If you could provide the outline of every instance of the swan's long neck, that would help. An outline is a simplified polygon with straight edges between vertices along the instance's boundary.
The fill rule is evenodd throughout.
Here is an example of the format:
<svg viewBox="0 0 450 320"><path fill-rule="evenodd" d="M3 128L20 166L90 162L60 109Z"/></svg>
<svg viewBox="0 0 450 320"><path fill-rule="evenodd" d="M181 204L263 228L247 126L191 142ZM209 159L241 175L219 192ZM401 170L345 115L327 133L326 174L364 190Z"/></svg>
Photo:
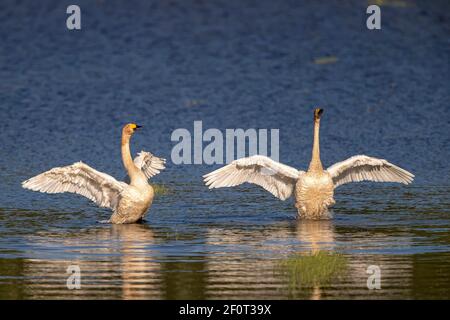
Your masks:
<svg viewBox="0 0 450 320"><path fill-rule="evenodd" d="M321 164L320 155L319 136L320 124L320 120L315 120L314 123L314 136L312 153L312 157L308 171L323 171L322 162Z"/></svg>
<svg viewBox="0 0 450 320"><path fill-rule="evenodd" d="M121 151L123 164L130 178L131 185L133 182L137 177L139 170L135 165L133 161L131 156L129 143L130 141L131 136L130 135L122 134L122 136Z"/></svg>

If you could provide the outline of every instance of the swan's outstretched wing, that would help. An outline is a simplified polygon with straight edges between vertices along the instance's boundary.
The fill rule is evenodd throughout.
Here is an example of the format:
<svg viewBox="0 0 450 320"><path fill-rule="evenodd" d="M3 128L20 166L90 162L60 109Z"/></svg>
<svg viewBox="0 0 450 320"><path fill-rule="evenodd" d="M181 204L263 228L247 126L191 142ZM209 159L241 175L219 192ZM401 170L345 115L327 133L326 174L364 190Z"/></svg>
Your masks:
<svg viewBox="0 0 450 320"><path fill-rule="evenodd" d="M107 207L115 210L118 202L119 196L126 184L118 181L112 177L104 173L100 172L81 162L78 162L71 165L63 167L57 167L29 179L23 182L22 186L27 189L48 193L60 193L67 192L79 194L91 200L101 207Z"/></svg>
<svg viewBox="0 0 450 320"><path fill-rule="evenodd" d="M396 182L406 184L413 182L414 175L407 171L385 160L362 155L356 155L344 161L335 164L328 168L327 170L332 177L335 187L351 182L367 181L386 182Z"/></svg>
<svg viewBox="0 0 450 320"><path fill-rule="evenodd" d="M253 183L258 185L270 192L279 199L284 200L290 197L294 188L296 182L299 176L303 172L283 164L277 162L267 157L259 155L255 155L247 158L238 159L227 165L203 176L205 183L210 188L229 187L239 185L245 182Z"/></svg>
<svg viewBox="0 0 450 320"><path fill-rule="evenodd" d="M134 160L134 164L144 173L147 179L156 175L160 173L161 170L165 169L165 165L166 159L157 157L149 152L141 151L138 155Z"/></svg>

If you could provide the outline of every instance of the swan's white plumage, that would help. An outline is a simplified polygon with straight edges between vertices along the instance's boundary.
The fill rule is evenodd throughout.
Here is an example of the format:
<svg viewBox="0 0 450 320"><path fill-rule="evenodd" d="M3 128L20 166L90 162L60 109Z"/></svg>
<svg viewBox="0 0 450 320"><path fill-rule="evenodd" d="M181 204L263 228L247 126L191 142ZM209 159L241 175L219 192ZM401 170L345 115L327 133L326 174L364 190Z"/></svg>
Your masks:
<svg viewBox="0 0 450 320"><path fill-rule="evenodd" d="M148 182L149 178L159 173L164 169L165 159L156 157L148 152L141 151L133 162L131 155L129 142L131 137L140 126L131 123L124 126L122 130L121 153L123 163L129 177L129 183L120 182L107 174L97 171L84 163L78 162L68 166L55 168L24 181L21 185L27 189L48 193L59 193L68 192L82 195L93 201L99 206L111 208L113 213L108 222L118 224L139 222L150 208L154 197L154 190Z"/></svg>
<svg viewBox="0 0 450 320"><path fill-rule="evenodd" d="M109 175L98 171L80 161L71 165L63 167L57 167L29 179L23 182L22 186L27 189L48 193L60 193L67 192L79 194L91 200L101 207L107 207L115 211L121 192L128 185L118 181Z"/></svg>
<svg viewBox="0 0 450 320"><path fill-rule="evenodd" d="M151 152L142 151L138 153L138 156L134 160L134 164L143 172L148 179L160 173L160 169L161 170L165 169L165 165L166 159L157 157L152 154Z"/></svg>
<svg viewBox="0 0 450 320"><path fill-rule="evenodd" d="M385 160L362 155L357 155L333 165L327 169L331 176L335 187L352 182L366 181L387 182L394 182L408 184L413 181L414 175L407 171Z"/></svg>
<svg viewBox="0 0 450 320"><path fill-rule="evenodd" d="M278 198L284 200L290 197L293 191L296 181L303 172L289 166L277 162L265 156L257 155L236 160L227 165L208 174L204 175L204 180L209 189L215 188L236 186L246 182L256 184L268 191Z"/></svg>
<svg viewBox="0 0 450 320"><path fill-rule="evenodd" d="M255 156L236 160L230 164L204 176L206 185L210 188L227 187L238 185L245 182L258 184L283 201L294 193L298 213L298 217L308 219L330 219L332 215L328 208L335 204L334 195L334 189L340 185L351 182L365 181L409 183L413 181L414 175L407 171L384 160L361 155L352 157L342 162L337 163L324 171L320 158L319 135L320 119L324 109L316 108L314 112L314 135L311 161L307 173L281 164L263 156Z"/></svg>

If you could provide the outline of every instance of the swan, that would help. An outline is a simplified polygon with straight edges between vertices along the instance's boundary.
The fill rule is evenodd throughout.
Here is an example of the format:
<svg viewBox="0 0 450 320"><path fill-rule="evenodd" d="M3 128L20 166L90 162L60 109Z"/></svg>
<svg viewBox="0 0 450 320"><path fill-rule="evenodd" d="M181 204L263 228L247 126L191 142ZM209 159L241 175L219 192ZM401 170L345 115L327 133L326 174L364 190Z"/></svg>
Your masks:
<svg viewBox="0 0 450 320"><path fill-rule="evenodd" d="M320 121L324 109L316 108L314 112L314 134L312 152L312 158L307 171L305 172L277 162L265 156L257 155L236 160L225 166L203 176L205 184L211 189L215 188L236 186L246 182L259 185L281 200L286 200L294 193L298 217L306 219L329 219L333 217L328 209L335 204L334 195L334 189L341 185L352 182L366 181L387 182L394 182L408 184L413 181L414 175L407 171L385 160L363 155L356 155L344 161L335 164L324 170L320 159L319 137Z"/></svg>
<svg viewBox="0 0 450 320"><path fill-rule="evenodd" d="M129 143L132 136L141 126L131 123L124 126L122 130L121 151L123 164L130 179L130 183L121 182L109 175L96 170L81 161L65 167L57 167L22 182L23 188L46 193L60 193L67 192L79 194L91 200L99 206L110 208L113 212L110 219L105 222L116 224L134 223L141 221L151 205L154 197L154 190L147 180L164 170L166 160L155 156L149 152L141 151L133 161L131 156Z"/></svg>

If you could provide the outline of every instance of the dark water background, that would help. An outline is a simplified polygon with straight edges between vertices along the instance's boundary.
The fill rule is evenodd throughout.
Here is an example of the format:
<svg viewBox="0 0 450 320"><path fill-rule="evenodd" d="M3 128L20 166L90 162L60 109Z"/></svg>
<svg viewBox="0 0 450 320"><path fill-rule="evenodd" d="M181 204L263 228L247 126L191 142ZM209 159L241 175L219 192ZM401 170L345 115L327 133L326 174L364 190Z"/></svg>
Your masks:
<svg viewBox="0 0 450 320"><path fill-rule="evenodd" d="M450 298L450 223L449 108L450 7L446 1L381 1L382 31L368 31L365 25L367 1L269 1L76 1L82 12L82 31L68 31L65 26L67 1L2 1L0 8L0 298L375 298ZM208 191L200 177L218 166L169 164L153 181L168 187L169 193L157 196L144 225L115 226L98 224L98 220L107 219L110 213L79 196L39 194L22 189L20 182L47 169L81 160L119 179L124 176L119 147L121 125L132 121L146 127L132 139L133 152L145 149L170 160L172 131L179 128L193 129L193 120L203 120L203 128L280 128L280 162L305 170L310 160L312 134L312 107L325 107L321 131L322 160L325 167L359 153L388 159L417 175L412 186L368 183L343 185L336 192L335 220L311 223L296 221L292 200L282 202L255 186L245 185L238 188ZM278 265L292 256L325 251L344 256L347 268L338 274L293 286ZM82 273L82 290L66 289L66 267L78 263ZM382 274L382 290L367 290L366 267L379 264Z"/></svg>

